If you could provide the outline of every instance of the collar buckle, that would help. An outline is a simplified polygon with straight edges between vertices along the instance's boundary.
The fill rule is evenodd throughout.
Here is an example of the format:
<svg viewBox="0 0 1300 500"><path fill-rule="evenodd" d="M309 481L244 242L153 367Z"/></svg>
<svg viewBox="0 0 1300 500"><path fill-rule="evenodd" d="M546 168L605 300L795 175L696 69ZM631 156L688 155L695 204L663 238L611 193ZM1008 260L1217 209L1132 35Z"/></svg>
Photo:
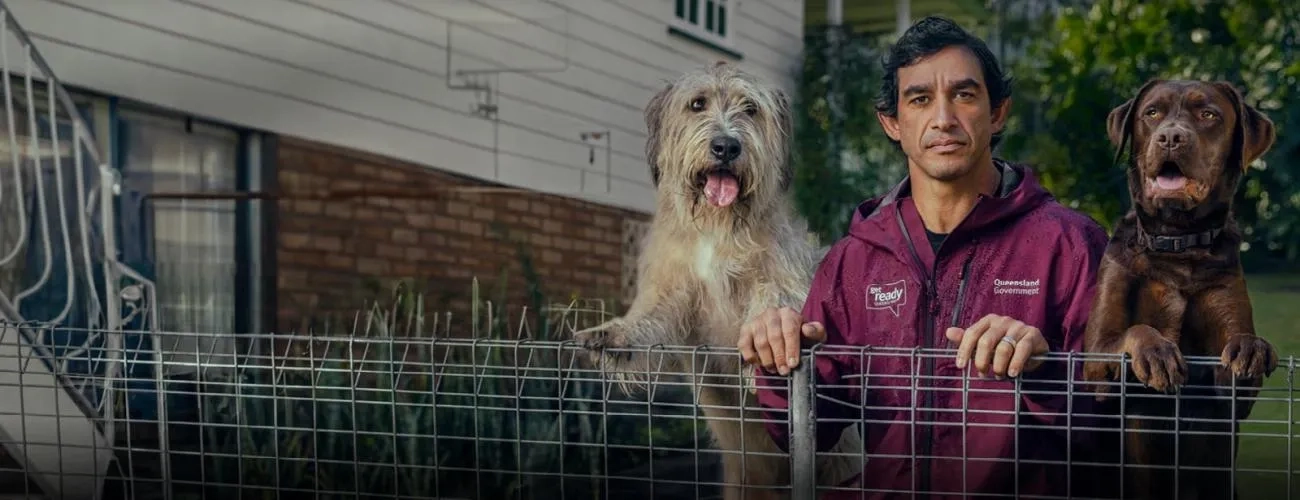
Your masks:
<svg viewBox="0 0 1300 500"><path fill-rule="evenodd" d="M1142 230L1147 247L1156 251L1174 253L1182 253L1193 247L1209 247L1222 230L1216 229L1189 234L1175 236L1151 235Z"/></svg>
<svg viewBox="0 0 1300 500"><path fill-rule="evenodd" d="M1187 245L1183 236L1174 237L1164 236L1154 236L1152 243L1152 248L1158 251L1166 252L1179 253L1183 252L1187 249Z"/></svg>

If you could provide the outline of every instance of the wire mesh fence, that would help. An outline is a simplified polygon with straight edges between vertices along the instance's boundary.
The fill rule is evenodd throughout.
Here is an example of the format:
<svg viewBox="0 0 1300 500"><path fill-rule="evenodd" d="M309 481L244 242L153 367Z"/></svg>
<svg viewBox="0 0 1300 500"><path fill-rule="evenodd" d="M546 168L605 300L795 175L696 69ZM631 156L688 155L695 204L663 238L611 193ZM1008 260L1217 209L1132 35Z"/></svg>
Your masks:
<svg viewBox="0 0 1300 500"><path fill-rule="evenodd" d="M1153 394L1131 379L1111 385L1109 402L1097 403L1091 386L1072 376L1089 356L1048 355L1041 375L991 381L951 367L952 351L865 347L845 351L811 350L791 377L753 376L733 349L697 346L644 346L617 350L642 360L640 373L615 374L563 336L578 320L536 336L489 314L481 336L477 311L467 337L434 327L399 328L397 314L366 314L346 331L287 335L163 332L158 329L228 330L234 304L192 298L219 286L189 279L196 257L214 268L203 276L230 276L228 244L204 238L204 252L167 244L187 232L226 234L235 217L229 201L191 205L192 201L127 199L133 182L158 188L164 175L120 178L98 145L88 106L68 93L6 6L0 0L0 81L5 100L0 136L0 498L430 498L521 499L582 498L724 498L732 480L723 470L743 455L748 477L782 498L1088 497L1147 487L1147 496L1226 498L1232 489L1249 498L1291 498L1294 484L1294 358L1288 358L1260 392L1233 385L1210 387L1217 359L1189 359L1193 381L1174 395ZM833 486L816 477L837 459L866 464L860 477ZM131 259L152 246L116 234L120 226L146 222L160 235L148 260ZM729 420L754 430L739 446L721 445L711 428ZM864 451L831 450L834 438L845 427L855 427L867 442ZM158 263L151 273L170 288L160 301L154 282L121 260ZM819 377L809 368L828 359L846 368L843 379ZM176 203L209 208L202 218L170 216ZM751 465L775 456L789 473ZM747 401L754 411L730 411L729 400ZM130 208L152 216L118 217Z"/></svg>
<svg viewBox="0 0 1300 500"><path fill-rule="evenodd" d="M838 381L794 381L788 397L816 400L812 442L824 440L822 434L847 425L861 425L868 442L867 471L857 484L817 488L832 498L909 498L919 494L933 498L1232 498L1279 498L1292 498L1294 485L1294 357L1287 357L1262 387L1226 376L1218 357L1186 357L1188 382L1171 393L1157 393L1137 380L1124 357L1081 353L1056 353L1041 357L1042 366L1015 379L978 376L971 366L962 371L954 366L955 351L943 349L820 346L813 358L835 359L845 378ZM1114 365L1114 380L1084 381L1081 368L1090 362ZM786 432L801 432L798 415ZM816 454L825 454L823 441Z"/></svg>
<svg viewBox="0 0 1300 500"><path fill-rule="evenodd" d="M125 388L163 398L165 410L155 418L118 418L120 428L104 493L106 498L210 498L251 495L390 498L590 498L594 495L638 495L646 478L656 478L654 497L709 498L718 457L709 447L703 423L694 419L689 380L659 373L648 392L630 396L602 380L600 370L584 364L576 346L563 342L476 338L318 337L307 335L241 336L241 350L226 363L206 363L192 368L193 379L171 378L157 386ZM159 345L177 345L177 337L196 337L184 345L214 345L206 335L157 333ZM21 446L52 445L57 453L76 454L90 443L32 443L12 436ZM683 351L663 347L651 355L663 358ZM148 354L125 356L155 366ZM121 411L133 415L129 399ZM82 471L64 470L70 477Z"/></svg>
<svg viewBox="0 0 1300 500"><path fill-rule="evenodd" d="M1241 388L1206 392L1198 389L1218 359L1189 359L1191 382L1177 395L1154 395L1135 382L1110 384L1111 405L1089 405L1095 386L1070 378L983 379L957 370L920 371L921 359L952 359L952 351L878 348L814 349L790 377L758 377L759 390L745 381L752 369L737 367L734 376L697 377L681 368L737 361L734 349L692 346L649 346L622 350L645 360L634 391L577 345L559 338L540 340L502 336L403 335L366 327L351 335L240 335L234 356L153 356L148 353L110 353L98 348L90 355L137 361L128 373L152 372L159 363L189 362L188 370L163 370L192 376L106 380L123 399L110 452L112 462L103 481L102 498L284 498L301 497L533 499L566 498L723 498L722 457L751 450L722 450L711 437L698 393L708 383L742 394L782 395L790 406L776 405L749 423L788 437L780 457L792 464L793 476L773 489L784 498L883 498L933 492L953 497L1088 498L1072 485L1120 486L1142 480L1179 499L1190 494L1167 478L1133 476L1134 471L1163 467L1237 487L1245 498L1290 498L1293 484L1294 358L1287 358L1258 395ZM1180 422L1177 431L1147 425L1143 432L1180 434L1179 447L1157 467L1131 463L1115 452L1130 444L1115 429L1135 431L1133 415L1154 410L1157 401L1175 402L1166 420ZM866 474L841 486L815 484L810 475L828 455L825 434L846 425L859 426L866 441ZM98 445L94 441L34 440L18 435L0 436L11 449L76 457ZM821 380L806 368L814 360L853 357L860 371L837 381ZM56 417L59 412L18 401L5 403L0 419L20 417L9 430ZM22 465L6 456L2 494L41 494L38 485L23 480ZM207 334L154 333L158 345L216 346ZM21 385L27 392L61 390L52 381L2 372L0 384ZM1089 357L1063 354L1045 357L1043 373L1075 373L1050 367L1077 366ZM1248 421L1226 414L1215 428L1216 411L1231 402L1254 402ZM104 469L66 459L59 477L72 478ZM976 481L986 471L1004 475L1010 492ZM1091 447L1111 454L1044 453L1056 446ZM157 413L143 418L130 405L158 397ZM5 334L2 356L15 356L14 335ZM1195 464L1197 450L1218 462Z"/></svg>

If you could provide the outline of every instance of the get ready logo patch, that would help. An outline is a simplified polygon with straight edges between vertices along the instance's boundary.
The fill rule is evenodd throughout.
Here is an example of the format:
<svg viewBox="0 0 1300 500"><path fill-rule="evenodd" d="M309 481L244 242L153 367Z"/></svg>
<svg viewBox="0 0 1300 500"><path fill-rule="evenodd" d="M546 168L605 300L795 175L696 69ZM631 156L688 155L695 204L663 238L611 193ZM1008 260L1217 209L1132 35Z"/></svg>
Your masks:
<svg viewBox="0 0 1300 500"><path fill-rule="evenodd" d="M866 293L866 308L874 310L888 310L898 317L902 306L906 305L906 280L900 280L888 283L868 285Z"/></svg>

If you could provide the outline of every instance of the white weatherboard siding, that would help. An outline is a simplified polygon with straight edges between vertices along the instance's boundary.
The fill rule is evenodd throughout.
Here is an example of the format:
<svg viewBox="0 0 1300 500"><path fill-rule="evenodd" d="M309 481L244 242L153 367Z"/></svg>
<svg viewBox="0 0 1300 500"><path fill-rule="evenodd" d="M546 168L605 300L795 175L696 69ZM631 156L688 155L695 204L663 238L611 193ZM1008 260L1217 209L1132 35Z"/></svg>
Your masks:
<svg viewBox="0 0 1300 500"><path fill-rule="evenodd" d="M720 60L736 61L728 54L669 33L675 1L669 0L5 0L58 76L68 84L230 123L367 151L476 177L648 212L653 210L653 193L644 156L645 130L641 109L663 81L685 70ZM732 47L743 55L742 67L791 90L802 47L803 0L728 0ZM513 72L478 75L497 89L498 122L471 114L477 100L474 92L448 89L448 64L452 72L508 68ZM606 192L604 140L584 144L580 133L609 130L612 142L612 192ZM15 47L9 47L11 66L21 68ZM587 190L579 193L584 168Z"/></svg>

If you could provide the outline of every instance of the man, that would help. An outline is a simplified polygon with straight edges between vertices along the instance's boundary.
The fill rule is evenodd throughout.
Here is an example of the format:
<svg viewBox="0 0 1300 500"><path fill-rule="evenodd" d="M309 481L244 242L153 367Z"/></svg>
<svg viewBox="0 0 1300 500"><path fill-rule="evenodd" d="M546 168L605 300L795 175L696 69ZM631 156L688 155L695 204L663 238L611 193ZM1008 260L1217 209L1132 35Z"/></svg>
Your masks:
<svg viewBox="0 0 1300 500"><path fill-rule="evenodd" d="M965 494L1026 495L1065 495L1068 483L1078 495L1083 468L1064 464L1086 450L1087 440L1065 428L1080 425L1092 397L1080 394L1071 405L1063 395L1079 364L1032 359L1048 352L1082 351L1084 329L1093 294L1094 276L1108 237L1093 220L1056 202L1027 167L993 159L992 152L1010 110L1010 82L985 44L948 20L932 17L919 21L902 35L883 63L886 74L876 109L880 125L906 156L909 176L888 193L859 205L847 236L833 245L817 271L802 313L788 307L765 311L745 325L738 347L747 362L760 365L759 402L770 409L787 409L785 373L797 366L799 346L824 343L814 368L820 397L816 401L818 450L827 450L845 426L860 421L869 459L859 480L867 498L913 498L910 492L930 492L929 498L962 498ZM769 431L781 446L788 446L788 427L781 412L769 412ZM915 356L917 348L957 347L955 359ZM836 346L873 346L834 354ZM844 498L861 498L856 491L840 493ZM1023 379L1018 394L1014 378Z"/></svg>

